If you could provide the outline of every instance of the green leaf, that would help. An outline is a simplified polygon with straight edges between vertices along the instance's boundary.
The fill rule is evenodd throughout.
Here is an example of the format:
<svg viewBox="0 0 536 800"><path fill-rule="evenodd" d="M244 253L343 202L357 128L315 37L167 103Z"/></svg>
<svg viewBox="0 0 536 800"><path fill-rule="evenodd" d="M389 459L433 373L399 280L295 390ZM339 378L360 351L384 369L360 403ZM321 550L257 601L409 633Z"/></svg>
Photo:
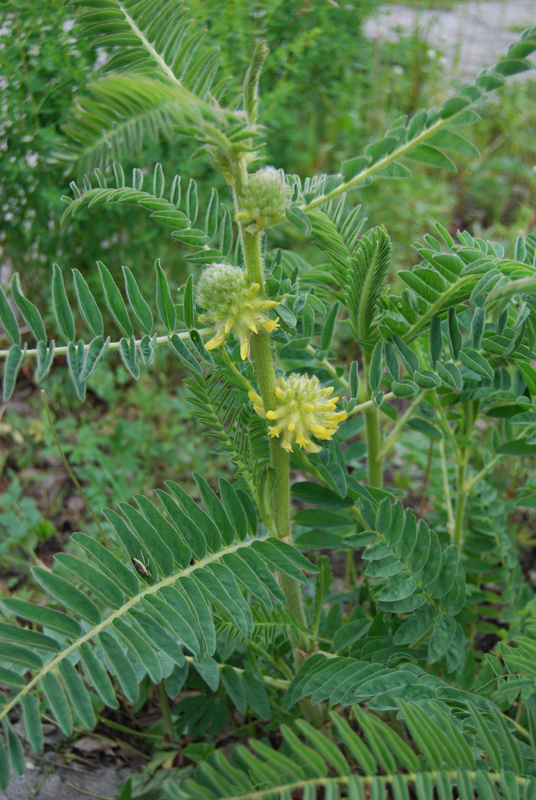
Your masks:
<svg viewBox="0 0 536 800"><path fill-rule="evenodd" d="M20 346L21 340L18 324L4 292L0 285L0 323L4 329L9 340L12 344Z"/></svg>
<svg viewBox="0 0 536 800"><path fill-rule="evenodd" d="M343 650L365 636L371 627L372 621L368 619L358 619L348 623L337 630L333 637L333 647L336 652Z"/></svg>
<svg viewBox="0 0 536 800"><path fill-rule="evenodd" d="M111 274L105 265L101 261L97 261L97 265L100 275L107 306L116 324L123 335L128 339L134 335L134 331L124 303L118 288ZM102 330L94 335L102 334Z"/></svg>
<svg viewBox="0 0 536 800"><path fill-rule="evenodd" d="M306 509L298 512L293 518L295 524L311 527L334 528L349 527L353 524L348 518L330 511Z"/></svg>
<svg viewBox="0 0 536 800"><path fill-rule="evenodd" d="M390 239L384 227L376 227L367 232L360 240L351 259L351 267L347 273L345 302L349 310L352 330L357 339L362 342L368 341L372 333L377 307L383 284L389 269L392 250Z"/></svg>
<svg viewBox="0 0 536 800"><path fill-rule="evenodd" d="M160 263L160 258L155 261L156 280L156 298L158 311L161 319L169 332L170 334L175 330L176 324L176 314L175 307L172 301L167 279Z"/></svg>
<svg viewBox="0 0 536 800"><path fill-rule="evenodd" d="M46 570L36 566L32 571L35 580L41 585L43 589L92 625L97 625L101 620L101 615L96 605L85 595L78 589L70 583L62 578Z"/></svg>
<svg viewBox="0 0 536 800"><path fill-rule="evenodd" d="M10 759L13 770L17 776L22 776L25 770L25 757L23 748L20 740L8 721L4 723L6 729L8 749Z"/></svg>
<svg viewBox="0 0 536 800"><path fill-rule="evenodd" d="M378 391L381 383L382 373L382 357L383 353L382 342L378 342L375 346L370 360L369 377L369 385L372 392L375 395Z"/></svg>
<svg viewBox="0 0 536 800"><path fill-rule="evenodd" d="M401 163L395 161L390 164L377 172L377 177L382 177L396 179L402 179L411 177L411 171Z"/></svg>
<svg viewBox="0 0 536 800"><path fill-rule="evenodd" d="M18 273L14 273L11 285L12 296L14 301L30 330L37 341L46 341L46 334L42 318L38 310L23 294Z"/></svg>
<svg viewBox="0 0 536 800"><path fill-rule="evenodd" d="M462 347L463 341L457 318L455 308L451 307L448 312L448 331L451 353L454 360L458 359L460 351Z"/></svg>
<svg viewBox="0 0 536 800"><path fill-rule="evenodd" d="M330 309L322 328L321 345L321 349L325 351L329 351L332 343L335 327L340 306L340 305L337 301Z"/></svg>
<svg viewBox="0 0 536 800"><path fill-rule="evenodd" d="M144 634L152 645L170 658L175 663L179 666L184 666L185 659L181 649L172 635L151 616L137 608L132 608L130 614L142 630Z"/></svg>
<svg viewBox="0 0 536 800"><path fill-rule="evenodd" d="M410 617L403 622L396 632L393 640L395 645L402 645L409 644L418 639L429 631L434 620L434 609L429 605L424 605L413 613Z"/></svg>
<svg viewBox="0 0 536 800"><path fill-rule="evenodd" d="M118 708L118 703L115 697L114 691L109 678L103 666L87 642L83 642L80 648L80 652L82 661L82 665L89 682L95 689L106 705L112 708Z"/></svg>
<svg viewBox="0 0 536 800"><path fill-rule="evenodd" d="M297 206L293 206L286 209L285 213L287 220L293 224L299 229L306 234L310 233L312 229L311 223L307 215Z"/></svg>
<svg viewBox="0 0 536 800"><path fill-rule="evenodd" d="M164 542L150 523L134 508L126 503L119 503L119 507L128 520L134 533L139 542L144 545L162 575L167 576L173 572L173 556L170 549Z"/></svg>
<svg viewBox="0 0 536 800"><path fill-rule="evenodd" d="M108 336L105 341L101 335L92 340L85 354L85 359L82 371L79 375L79 382L84 383L92 376L106 356L109 346L110 340Z"/></svg>
<svg viewBox="0 0 536 800"><path fill-rule="evenodd" d="M35 381L38 383L45 378L51 368L54 359L55 345L54 341L51 341L48 348L45 342L38 342L37 347L37 369L35 373Z"/></svg>
<svg viewBox="0 0 536 800"><path fill-rule="evenodd" d="M460 351L459 355L459 359L464 366L476 373L484 377L493 378L494 370L486 360L479 353L474 350L469 350L465 351Z"/></svg>
<svg viewBox="0 0 536 800"><path fill-rule="evenodd" d="M131 307L142 328L146 334L150 335L153 329L154 321L152 313L150 308L143 297L139 289L138 285L132 272L127 266L122 266L122 269L125 281L125 288L128 300Z"/></svg>
<svg viewBox="0 0 536 800"><path fill-rule="evenodd" d="M201 660L192 662L196 670L203 679L212 692L216 692L219 686L220 680L220 673L216 662L212 658L208 657Z"/></svg>
<svg viewBox="0 0 536 800"><path fill-rule="evenodd" d="M311 745L315 750L334 770L339 775L349 775L349 766L339 749L330 741L304 720L297 720L295 724L298 729L303 733Z"/></svg>
<svg viewBox="0 0 536 800"><path fill-rule="evenodd" d="M83 341L80 340L76 346L73 342L69 342L67 350L67 360L69 369L69 373L78 398L83 401L85 397L86 388L85 383L81 378L85 363L85 349Z"/></svg>
<svg viewBox="0 0 536 800"><path fill-rule="evenodd" d="M115 629L121 638L126 644L129 650L133 651L139 658L148 673L150 680L154 683L158 683L162 680L163 676L161 665L157 654L144 638L122 618L118 617L113 624Z"/></svg>
<svg viewBox="0 0 536 800"><path fill-rule="evenodd" d="M239 541L243 541L248 534L248 528L247 519L242 505L239 500L233 487L229 482L222 478L219 482L221 500L228 517L232 524L236 537Z"/></svg>
<svg viewBox="0 0 536 800"><path fill-rule="evenodd" d="M175 332L170 336L169 341L170 345L184 365L189 369L199 373L201 372L201 367L191 354L177 334Z"/></svg>
<svg viewBox="0 0 536 800"><path fill-rule="evenodd" d="M119 353L122 361L127 370L134 379L135 380L139 380L140 374L140 370L136 360L137 352L137 344L133 335L128 339L124 337L120 339Z"/></svg>
<svg viewBox="0 0 536 800"><path fill-rule="evenodd" d="M199 490L202 501L208 514L215 524L220 534L225 545L229 545L233 542L235 535L232 525L222 504L217 496L211 488L205 478L195 472L193 475Z"/></svg>
<svg viewBox="0 0 536 800"><path fill-rule="evenodd" d="M444 614L440 614L435 621L429 644L428 657L431 664L436 662L441 659L446 652L451 643L456 631L456 621L450 615Z"/></svg>
<svg viewBox="0 0 536 800"><path fill-rule="evenodd" d="M71 735L73 726L71 713L67 701L63 688L61 684L53 672L49 672L42 677L42 685L49 705L63 733L67 736Z"/></svg>
<svg viewBox="0 0 536 800"><path fill-rule="evenodd" d="M344 498L327 488L319 484L308 481L299 481L292 484L291 489L291 495L296 498L304 502L314 504L322 507L339 509L348 507L353 505L353 500L348 497Z"/></svg>
<svg viewBox="0 0 536 800"><path fill-rule="evenodd" d="M455 173L457 170L455 164L441 151L427 144L423 144L416 147L406 154L404 157L427 165L433 167L442 168Z"/></svg>
<svg viewBox="0 0 536 800"><path fill-rule="evenodd" d="M456 115L470 104L470 101L466 98L458 96L450 98L443 103L440 109L440 116L442 119L446 119Z"/></svg>
<svg viewBox="0 0 536 800"><path fill-rule="evenodd" d="M195 329L196 319L194 297L193 275L190 275L185 286L183 306L184 310L184 319L185 323L190 330Z"/></svg>
<svg viewBox="0 0 536 800"><path fill-rule="evenodd" d="M341 171L344 181L347 182L353 179L357 175L367 168L367 167L371 159L366 156L359 156L343 162L341 166Z"/></svg>
<svg viewBox="0 0 536 800"><path fill-rule="evenodd" d="M262 69L269 52L266 42L261 39L257 44L250 64L247 70L244 78L243 87L244 109L250 124L255 124L258 113L258 86Z"/></svg>
<svg viewBox="0 0 536 800"><path fill-rule="evenodd" d="M43 665L42 658L33 650L17 644L13 644L5 641L2 645L2 657L4 661L9 661L15 664L24 666L25 668L39 670Z"/></svg>
<svg viewBox="0 0 536 800"><path fill-rule="evenodd" d="M54 263L53 268L52 290L53 306L54 312L62 337L68 342L73 342L75 338L75 328L73 316L66 293L64 283L62 271L58 265Z"/></svg>
<svg viewBox="0 0 536 800"><path fill-rule="evenodd" d="M18 673L13 670L4 667L0 667L0 683L11 688L19 689L24 687L26 682L22 676Z"/></svg>
<svg viewBox="0 0 536 800"><path fill-rule="evenodd" d="M475 727L479 742L483 748L489 759L492 768L499 771L503 768L503 763L500 749L496 741L496 737L491 733L487 723L476 706L471 702L467 702L467 706L471 715L472 720Z"/></svg>
<svg viewBox="0 0 536 800"><path fill-rule="evenodd" d="M480 346L484 329L486 316L483 308L477 307L474 313L471 328L471 334L473 347L477 350Z"/></svg>
<svg viewBox="0 0 536 800"><path fill-rule="evenodd" d="M219 207L219 201L218 192L213 188L211 192L211 197L207 209L205 219L205 227L208 238L213 239L216 235L218 231ZM216 253L219 255L219 251L213 251Z"/></svg>
<svg viewBox="0 0 536 800"><path fill-rule="evenodd" d="M97 304L85 280L77 268L72 270L73 275L78 306L82 317L87 328L94 337L104 336L104 328L102 316Z"/></svg>
<svg viewBox="0 0 536 800"><path fill-rule="evenodd" d="M60 563L88 587L107 605L112 608L117 609L121 608L125 599L123 593L117 586L115 582L86 560L80 559L68 553L58 553L55 558Z"/></svg>
<svg viewBox="0 0 536 800"><path fill-rule="evenodd" d="M131 662L123 650L117 639L113 635L107 631L102 631L99 635L99 642L108 661L117 677L125 695L130 702L134 703L138 698L139 690L137 677Z"/></svg>
<svg viewBox="0 0 536 800"><path fill-rule="evenodd" d="M438 361L436 368L439 375L448 385L460 391L463 386L463 379L459 370L455 364L450 363L442 364Z"/></svg>
<svg viewBox="0 0 536 800"><path fill-rule="evenodd" d="M521 438L508 441L500 445L496 449L496 453L500 454L520 456L528 456L536 454L536 444L528 440L528 438Z"/></svg>
<svg viewBox="0 0 536 800"><path fill-rule="evenodd" d="M439 148L454 151L474 158L478 158L480 154L476 147L466 139L453 131L442 129L433 135L428 141L432 145L436 146Z"/></svg>
<svg viewBox="0 0 536 800"><path fill-rule="evenodd" d="M78 622L62 612L51 609L15 598L7 598L2 601L4 606L15 615L25 619L56 631L68 637L76 639L82 635L82 631Z"/></svg>
<svg viewBox="0 0 536 800"><path fill-rule="evenodd" d="M21 696L21 704L23 711L23 717L27 738L34 752L38 755L43 753L44 743L39 711L39 700L34 696L28 693Z"/></svg>
<svg viewBox="0 0 536 800"><path fill-rule="evenodd" d="M96 720L95 715L89 694L78 672L68 660L64 659L59 664L59 671L71 703L77 716L84 727L90 730L94 728L96 724Z"/></svg>
<svg viewBox="0 0 536 800"><path fill-rule="evenodd" d="M452 587L457 575L459 560L459 554L457 546L453 544L441 552L441 564L439 570L439 577L433 593L433 597L438 598L444 597Z"/></svg>
<svg viewBox="0 0 536 800"><path fill-rule="evenodd" d="M402 572L391 578L383 588L379 595L379 600L386 602L396 602L412 595L415 590L417 585L412 576Z"/></svg>
<svg viewBox="0 0 536 800"><path fill-rule="evenodd" d="M26 344L23 351L18 344L13 344L8 353L4 367L3 394L3 399L4 403L9 402L15 388L16 380L19 371L24 361L26 350Z"/></svg>

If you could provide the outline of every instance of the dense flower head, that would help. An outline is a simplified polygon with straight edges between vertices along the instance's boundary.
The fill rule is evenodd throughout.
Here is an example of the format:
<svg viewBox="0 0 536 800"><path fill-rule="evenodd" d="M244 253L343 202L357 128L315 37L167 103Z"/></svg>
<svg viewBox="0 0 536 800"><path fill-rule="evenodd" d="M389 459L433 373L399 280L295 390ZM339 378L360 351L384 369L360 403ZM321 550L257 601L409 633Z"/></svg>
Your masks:
<svg viewBox="0 0 536 800"><path fill-rule="evenodd" d="M241 202L241 208L237 218L242 221L252 222L261 230L272 226L281 221L289 204L290 196L290 191L282 172L272 167L264 167L249 176Z"/></svg>
<svg viewBox="0 0 536 800"><path fill-rule="evenodd" d="M289 377L278 378L275 393L280 403L274 410L265 411L263 402L259 395L252 391L249 395L254 404L255 412L275 423L268 428L271 437L281 437L281 445L286 450L292 453L292 445L296 444L301 447L308 453L320 452L321 447L313 441L311 437L323 440L329 440L337 430L341 421L347 419L347 413L343 411L336 412L336 403L339 397L330 397L335 387L322 387L316 376L292 374Z"/></svg>
<svg viewBox="0 0 536 800"><path fill-rule="evenodd" d="M276 301L266 300L259 295L260 287L258 283L249 283L245 271L238 267L224 263L214 263L205 269L200 278L197 290L197 302L206 311L199 316L200 321L215 328L214 336L205 344L208 350L215 349L224 343L229 335L234 335L240 342L241 359L246 359L249 354L249 340L252 333L256 335L261 327L270 334L279 324L265 315L264 311L278 304Z"/></svg>

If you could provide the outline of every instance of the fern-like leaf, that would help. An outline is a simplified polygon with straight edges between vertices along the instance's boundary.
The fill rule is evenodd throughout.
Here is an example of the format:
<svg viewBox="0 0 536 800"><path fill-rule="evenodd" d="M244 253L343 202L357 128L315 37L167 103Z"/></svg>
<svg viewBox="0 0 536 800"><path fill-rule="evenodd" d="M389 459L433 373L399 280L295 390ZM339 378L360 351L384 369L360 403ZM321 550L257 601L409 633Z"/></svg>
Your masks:
<svg viewBox="0 0 536 800"><path fill-rule="evenodd" d="M507 767L496 759L502 748L519 754L519 744L506 727L500 727L499 745L491 734L492 726L471 706L471 714L478 724L474 743L482 749L482 756L490 761L491 770L477 769L474 755L456 720L437 703L427 703L426 707L401 701L400 707L403 729L411 735L420 754L419 759L408 746L404 737L374 715L359 709L354 710L360 734L341 716L331 713L331 737L319 731L302 720L297 721L294 730L282 725L284 744L278 751L264 741L250 740L250 749L238 744L229 760L219 750L198 765L192 778L186 778L180 795L191 800L284 800L297 795L312 799L320 795L335 800L342 797L364 800L365 796L407 798L413 789L421 800L458 797L468 800L475 796L483 800L497 796L497 790L508 788L506 795L513 800L520 800L535 790L536 780L532 775L534 767L534 751L528 763L510 760Z"/></svg>
<svg viewBox="0 0 536 800"><path fill-rule="evenodd" d="M71 581L50 570L34 569L34 580L67 611L54 610L13 598L3 601L4 616L29 621L31 628L10 622L0 622L0 682L14 691L0 705L0 722L9 727L8 712L21 704L28 738L37 753L43 748L38 698L43 694L60 727L68 736L75 718L90 729L95 723L90 686L108 706L117 706L116 694L119 688L132 703L137 699L140 680L146 675L155 683L190 662L203 674L204 668L213 674L217 666L212 658L216 646L215 619L224 619L245 638L254 632L254 621L244 591L270 608L284 598L272 574L274 569L304 581L301 569L316 570L293 546L274 539L257 538L257 524L251 500L224 481L221 485L222 502L202 477L196 477L205 510L198 506L177 484L169 483L167 492L158 490L162 511L144 496L136 497L137 508L121 503L122 516L110 509L104 512L116 532L115 554L85 534L75 534L76 542L87 551L87 560L63 553L56 557L59 565L73 576ZM0 758L0 783L6 786L7 761Z"/></svg>
<svg viewBox="0 0 536 800"><path fill-rule="evenodd" d="M187 15L182 0L104 0L96 6L86 0L72 0L80 12L78 18L84 32L94 40L94 44L113 54L105 66L106 71L160 72L173 82L198 93L202 98L206 95L215 76L220 62L217 48L202 48L206 33L202 30L195 30L192 21ZM203 79L203 90L199 92L199 84Z"/></svg>
<svg viewBox="0 0 536 800"><path fill-rule="evenodd" d="M106 76L88 86L92 98L82 98L70 121L63 129L67 139L55 156L56 160L71 167L76 164L82 175L102 165L110 158L117 161L124 150L134 155L140 154L146 135L154 142L162 135L172 140L177 130L192 126L197 130L203 127L204 120L218 126L223 124L224 116L218 109L203 102L181 85L159 77L154 77L141 73L130 73Z"/></svg>

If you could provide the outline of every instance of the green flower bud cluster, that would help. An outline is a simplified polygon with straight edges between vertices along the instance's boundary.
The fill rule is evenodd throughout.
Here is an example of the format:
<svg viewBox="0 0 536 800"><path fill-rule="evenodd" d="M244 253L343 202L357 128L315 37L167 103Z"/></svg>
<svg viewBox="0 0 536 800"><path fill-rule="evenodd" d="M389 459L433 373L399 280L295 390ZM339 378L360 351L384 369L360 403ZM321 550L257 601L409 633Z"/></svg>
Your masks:
<svg viewBox="0 0 536 800"><path fill-rule="evenodd" d="M255 230L262 230L273 226L281 222L285 216L285 211L290 203L290 189L285 181L283 172L271 167L265 167L250 175L242 196L240 212L236 215L238 220L250 223Z"/></svg>
<svg viewBox="0 0 536 800"><path fill-rule="evenodd" d="M257 334L260 327L269 333L278 327L278 322L269 318L262 312L278 304L276 301L266 300L261 297L259 283L249 283L244 269L225 263L214 263L203 271L197 289L197 304L206 310L199 317L200 321L215 328L214 336L205 344L208 350L214 349L222 345L231 334L239 340L242 359L246 359L249 354L249 339L252 334Z"/></svg>

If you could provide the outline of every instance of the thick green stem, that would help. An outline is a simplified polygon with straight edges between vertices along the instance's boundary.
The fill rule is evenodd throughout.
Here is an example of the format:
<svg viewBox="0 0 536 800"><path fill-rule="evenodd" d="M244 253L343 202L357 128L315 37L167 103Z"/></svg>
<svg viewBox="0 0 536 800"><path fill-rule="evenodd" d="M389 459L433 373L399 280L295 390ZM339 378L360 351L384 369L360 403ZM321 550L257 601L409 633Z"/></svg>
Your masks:
<svg viewBox="0 0 536 800"><path fill-rule="evenodd" d="M380 418L379 409L374 405L369 385L369 372L371 353L366 351L364 353L363 374L359 389L358 398L361 406L368 402L372 403L363 408L367 449L367 464L368 484L375 488L382 488L382 464Z"/></svg>
<svg viewBox="0 0 536 800"><path fill-rule="evenodd" d="M367 446L367 461L368 483L371 487L381 488L382 484L382 457L380 452L381 448L380 423L379 411L374 405L364 410L365 429Z"/></svg>
<svg viewBox="0 0 536 800"><path fill-rule="evenodd" d="M280 539L290 540L290 489L289 454L282 448L278 438L270 438L270 463L275 473L275 480L272 501L273 517L277 534ZM275 409L278 403L275 392L276 384L275 370L269 334L262 329L256 334L252 335L250 345L260 394L266 411ZM251 234L241 225L241 236L246 272L249 281L260 284L264 293L264 277L260 241L260 233ZM299 582L289 576L280 574L279 582L286 599L288 609L301 627L308 627ZM308 699L303 699L300 704L305 718L318 728L323 722L323 712L319 706L313 707ZM247 179L242 170L237 170L234 188L237 210L240 210L240 198L244 183ZM308 642L300 641L294 645L294 657L296 671L305 660L305 650L308 646Z"/></svg>
<svg viewBox="0 0 536 800"><path fill-rule="evenodd" d="M272 502L273 506L273 515L277 534L280 539L290 539L290 493L289 454L282 448L278 439L272 438L270 442L271 464L275 472L275 482ZM259 389L265 410L273 410L277 405L275 373L269 334L262 330L251 337L251 350L255 366ZM242 241L245 263L248 279L264 288L264 280L259 233L251 234L242 228ZM280 584L287 600L287 607L301 626L307 626L301 595L300 585L296 580L285 575L279 575Z"/></svg>
<svg viewBox="0 0 536 800"><path fill-rule="evenodd" d="M453 535L453 542L461 551L463 547L464 531L464 522L465 510L468 493L465 484L466 461L464 453L462 459L457 466L457 488L456 511Z"/></svg>

